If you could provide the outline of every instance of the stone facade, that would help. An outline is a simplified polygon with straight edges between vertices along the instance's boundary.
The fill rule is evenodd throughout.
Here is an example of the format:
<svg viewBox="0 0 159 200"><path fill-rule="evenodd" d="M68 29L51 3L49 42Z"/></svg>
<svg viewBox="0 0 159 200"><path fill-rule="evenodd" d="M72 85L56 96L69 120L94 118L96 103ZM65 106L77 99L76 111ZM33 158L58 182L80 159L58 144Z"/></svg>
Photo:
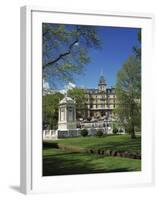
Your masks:
<svg viewBox="0 0 159 200"><path fill-rule="evenodd" d="M106 119L107 120L112 117L113 117L113 113L112 111L116 108L117 102L115 91L115 88L111 87L112 88L107 88L107 85L105 79L103 75L101 75L99 81L98 85L98 89L86 89L85 91L87 99L87 102L88 112L87 116L93 118L100 118L105 117Z"/></svg>

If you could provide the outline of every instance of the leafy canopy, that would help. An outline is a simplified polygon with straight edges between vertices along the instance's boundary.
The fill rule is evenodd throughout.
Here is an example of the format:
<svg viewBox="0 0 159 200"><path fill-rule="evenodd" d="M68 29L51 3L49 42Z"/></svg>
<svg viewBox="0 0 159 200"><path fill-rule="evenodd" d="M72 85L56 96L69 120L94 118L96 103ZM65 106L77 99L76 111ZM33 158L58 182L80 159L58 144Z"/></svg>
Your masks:
<svg viewBox="0 0 159 200"><path fill-rule="evenodd" d="M135 56L139 59L141 59L141 40L142 39L141 36L141 28L138 32L137 36L139 44L140 44L139 46L134 46L133 49Z"/></svg>
<svg viewBox="0 0 159 200"><path fill-rule="evenodd" d="M64 96L64 95L58 92L54 94L49 94L45 96L43 96L43 100L42 104L43 108L42 111L43 109L43 129L49 128L50 129L57 129L58 117L58 108L59 102Z"/></svg>
<svg viewBox="0 0 159 200"><path fill-rule="evenodd" d="M141 72L141 63L139 59L138 59L134 56L130 56L121 69L118 73L117 78L116 91L118 103L118 108L117 106L116 113L118 114L121 125L122 123L131 135L133 137L135 137L135 127L139 127L141 123Z"/></svg>
<svg viewBox="0 0 159 200"><path fill-rule="evenodd" d="M88 48L98 48L102 45L98 36L96 28L92 26L70 25L43 23L42 30L43 40L42 38L43 50L43 78L47 81L54 87L56 86L56 81L69 82L74 82L73 74L79 74L83 72L84 65L88 63L90 59L88 55Z"/></svg>
<svg viewBox="0 0 159 200"><path fill-rule="evenodd" d="M68 90L68 96L69 96L73 99L75 100L76 104L76 112L77 118L82 118L80 117L84 118L86 117L87 107L86 102L87 104L87 100L84 89L78 88L74 88L70 90Z"/></svg>

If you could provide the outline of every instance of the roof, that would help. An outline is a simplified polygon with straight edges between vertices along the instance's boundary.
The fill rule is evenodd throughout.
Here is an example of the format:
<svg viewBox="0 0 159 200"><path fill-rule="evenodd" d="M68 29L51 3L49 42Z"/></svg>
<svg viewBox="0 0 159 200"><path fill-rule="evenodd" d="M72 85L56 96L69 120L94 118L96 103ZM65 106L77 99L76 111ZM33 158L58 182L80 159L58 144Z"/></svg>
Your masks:
<svg viewBox="0 0 159 200"><path fill-rule="evenodd" d="M97 89L87 89L84 91L88 94L100 94L100 91ZM113 87L109 88L106 88L106 90L104 92L108 94L114 94L115 92L115 88Z"/></svg>
<svg viewBox="0 0 159 200"><path fill-rule="evenodd" d="M75 104L75 101L70 97L66 96L58 103L61 104Z"/></svg>
<svg viewBox="0 0 159 200"><path fill-rule="evenodd" d="M103 75L101 75L99 81L99 85L106 85L106 83L105 79Z"/></svg>

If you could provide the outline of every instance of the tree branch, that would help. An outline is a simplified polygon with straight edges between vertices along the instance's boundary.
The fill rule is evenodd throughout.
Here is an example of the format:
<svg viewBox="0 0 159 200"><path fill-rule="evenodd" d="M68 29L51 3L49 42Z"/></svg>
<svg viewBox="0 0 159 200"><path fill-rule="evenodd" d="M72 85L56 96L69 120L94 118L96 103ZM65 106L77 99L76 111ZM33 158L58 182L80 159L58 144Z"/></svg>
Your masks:
<svg viewBox="0 0 159 200"><path fill-rule="evenodd" d="M50 62L49 61L46 65L45 63L45 67L49 67L48 66L53 64L60 60L62 58L70 54L73 47L76 43L78 43L79 40L78 39L76 40L69 45L68 50L64 53L61 54L55 59Z"/></svg>
<svg viewBox="0 0 159 200"><path fill-rule="evenodd" d="M49 67L48 66L53 64L60 60L61 59L62 59L66 56L70 54L72 49L75 44L79 42L79 35L77 34L76 39L76 40L72 42L69 46L67 51L63 53L61 53L58 57L44 65L44 67L43 68ZM77 33L79 33L80 33L80 27L78 26L76 26Z"/></svg>

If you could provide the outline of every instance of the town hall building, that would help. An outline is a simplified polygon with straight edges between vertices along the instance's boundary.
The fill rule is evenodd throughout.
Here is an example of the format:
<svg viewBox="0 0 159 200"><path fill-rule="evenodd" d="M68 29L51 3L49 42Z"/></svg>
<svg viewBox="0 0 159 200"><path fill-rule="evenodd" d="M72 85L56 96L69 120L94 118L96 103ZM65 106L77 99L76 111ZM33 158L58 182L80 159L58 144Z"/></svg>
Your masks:
<svg viewBox="0 0 159 200"><path fill-rule="evenodd" d="M85 90L87 101L88 117L95 118L100 118L105 117L106 119L112 117L113 113L113 110L116 108L117 100L114 87L108 88L106 82L106 81L103 75L101 75L99 79L98 88L96 89L85 89Z"/></svg>

